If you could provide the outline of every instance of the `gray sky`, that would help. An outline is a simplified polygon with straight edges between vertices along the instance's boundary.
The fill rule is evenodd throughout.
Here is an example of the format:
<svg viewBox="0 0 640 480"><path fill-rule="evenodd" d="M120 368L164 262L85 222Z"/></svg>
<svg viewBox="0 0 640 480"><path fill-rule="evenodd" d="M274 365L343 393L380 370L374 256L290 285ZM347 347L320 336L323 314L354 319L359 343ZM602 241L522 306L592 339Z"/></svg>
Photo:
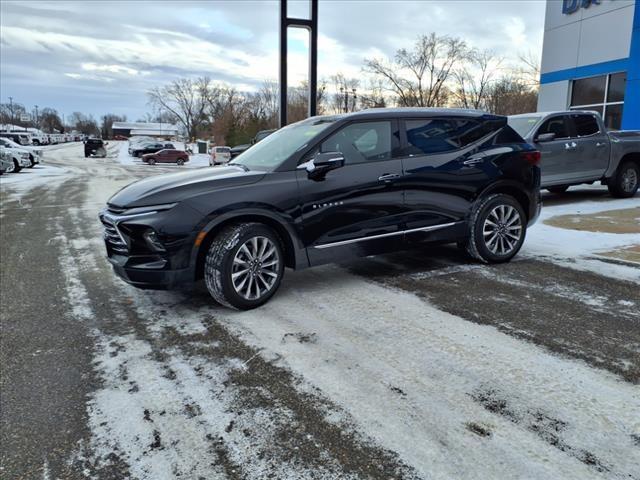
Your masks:
<svg viewBox="0 0 640 480"><path fill-rule="evenodd" d="M3 103L11 96L30 110L35 105L52 107L65 114L80 111L98 116L108 112L127 115L132 121L150 111L145 92L149 87L183 76L207 75L214 80L231 83L245 90L255 89L265 79L276 79L278 74L278 2L266 1L92 1L13 2L3 0L0 4L0 96ZM319 0L319 74L321 78L340 72L348 76L360 77L364 58L390 56L399 48L411 46L418 35L432 32L461 37L475 48L488 49L505 58L505 66L515 62L519 53L541 54L545 4L542 0L529 1L493 0L403 1L361 0L349 1ZM290 83L306 78L306 32L292 29L290 37ZM290 16L305 16L305 1L290 2Z"/></svg>

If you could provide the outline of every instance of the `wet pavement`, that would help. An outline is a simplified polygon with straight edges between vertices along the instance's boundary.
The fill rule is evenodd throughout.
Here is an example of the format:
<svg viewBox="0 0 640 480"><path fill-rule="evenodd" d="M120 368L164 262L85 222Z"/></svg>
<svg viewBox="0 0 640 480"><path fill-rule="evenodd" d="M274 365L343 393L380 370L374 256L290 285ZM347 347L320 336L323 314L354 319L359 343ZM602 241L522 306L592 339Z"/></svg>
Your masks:
<svg viewBox="0 0 640 480"><path fill-rule="evenodd" d="M137 290L116 279L105 259L97 213L115 190L149 173L148 167L118 165L113 158L84 160L77 145L52 151L48 161L69 171L58 178L1 186L1 380L1 478L232 478L463 478L519 476L546 478L555 473L566 478L640 478L640 426L631 413L640 403L640 324L638 283L577 270L551 260L523 255L507 265L489 266L474 263L454 247L441 246L358 260L346 264L286 274L281 291L265 308L250 313L233 313L215 306L201 284L187 292L147 292ZM572 201L615 203L599 191L572 195ZM551 205L570 201L565 198L547 197ZM174 169L156 166L153 174Z"/></svg>

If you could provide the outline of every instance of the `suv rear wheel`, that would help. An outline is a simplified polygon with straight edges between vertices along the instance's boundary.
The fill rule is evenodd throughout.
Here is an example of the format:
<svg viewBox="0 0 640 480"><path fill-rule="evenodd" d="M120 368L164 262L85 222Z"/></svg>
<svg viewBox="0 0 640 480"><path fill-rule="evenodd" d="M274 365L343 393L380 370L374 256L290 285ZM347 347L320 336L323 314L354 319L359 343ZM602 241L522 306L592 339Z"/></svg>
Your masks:
<svg viewBox="0 0 640 480"><path fill-rule="evenodd" d="M626 198L634 196L638 189L640 182L640 167L636 164L630 161L628 161L621 164L612 178L608 181L608 188L611 194L615 197L622 198Z"/></svg>
<svg viewBox="0 0 640 480"><path fill-rule="evenodd" d="M206 255L204 273L205 283L210 294L219 304L242 310L255 308L267 302L275 293L279 287L284 271L284 257L280 240L272 230L263 224L255 223L244 223L226 227L213 241Z"/></svg>
<svg viewBox="0 0 640 480"><path fill-rule="evenodd" d="M467 251L471 256L485 263L501 263L510 261L519 251L525 239L527 222L525 213L522 207L516 199L506 194L493 194L483 199L474 211L470 224L470 230Z"/></svg>

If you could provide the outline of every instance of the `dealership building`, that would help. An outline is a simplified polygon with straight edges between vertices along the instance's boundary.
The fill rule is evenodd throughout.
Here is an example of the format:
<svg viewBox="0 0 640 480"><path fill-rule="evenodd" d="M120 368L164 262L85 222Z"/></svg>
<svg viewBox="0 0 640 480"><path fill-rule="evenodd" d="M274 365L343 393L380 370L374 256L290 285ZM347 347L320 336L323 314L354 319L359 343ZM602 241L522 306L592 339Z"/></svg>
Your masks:
<svg viewBox="0 0 640 480"><path fill-rule="evenodd" d="M538 111L547 111L571 109L597 110L603 117L607 126L612 129L640 129L640 0L547 0Z"/></svg>
<svg viewBox="0 0 640 480"><path fill-rule="evenodd" d="M130 122L114 122L112 126L113 135L116 136L128 137L137 136L148 136L160 138L175 138L179 132L178 126L167 123Z"/></svg>

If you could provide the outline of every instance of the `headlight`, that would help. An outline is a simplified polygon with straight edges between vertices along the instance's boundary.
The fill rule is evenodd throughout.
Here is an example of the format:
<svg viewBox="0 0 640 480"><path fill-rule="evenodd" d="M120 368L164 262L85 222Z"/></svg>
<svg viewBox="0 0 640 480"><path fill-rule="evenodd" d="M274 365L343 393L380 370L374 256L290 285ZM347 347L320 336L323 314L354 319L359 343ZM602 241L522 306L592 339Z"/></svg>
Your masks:
<svg viewBox="0 0 640 480"><path fill-rule="evenodd" d="M177 203L172 203L168 204L164 204L148 206L131 208L126 210L117 216L125 217L141 215L153 213L163 211L169 210L177 205Z"/></svg>

